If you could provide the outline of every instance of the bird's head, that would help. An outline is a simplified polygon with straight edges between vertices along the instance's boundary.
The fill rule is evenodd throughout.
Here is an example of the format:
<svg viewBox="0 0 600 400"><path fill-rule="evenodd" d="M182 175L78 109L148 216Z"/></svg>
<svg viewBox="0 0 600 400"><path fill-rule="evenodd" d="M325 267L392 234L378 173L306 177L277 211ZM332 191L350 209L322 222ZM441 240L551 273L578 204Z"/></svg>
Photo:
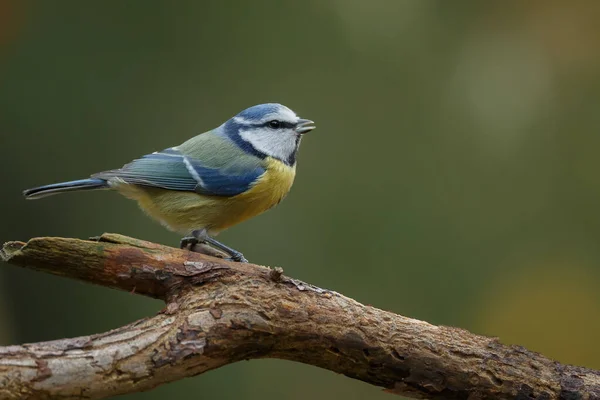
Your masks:
<svg viewBox="0 0 600 400"><path fill-rule="evenodd" d="M295 163L296 155L300 142L301 136L315 128L313 121L300 118L289 108L280 104L269 103L254 106L244 110L226 122L223 126L227 135L243 148L264 156L269 156L280 160L290 165Z"/></svg>

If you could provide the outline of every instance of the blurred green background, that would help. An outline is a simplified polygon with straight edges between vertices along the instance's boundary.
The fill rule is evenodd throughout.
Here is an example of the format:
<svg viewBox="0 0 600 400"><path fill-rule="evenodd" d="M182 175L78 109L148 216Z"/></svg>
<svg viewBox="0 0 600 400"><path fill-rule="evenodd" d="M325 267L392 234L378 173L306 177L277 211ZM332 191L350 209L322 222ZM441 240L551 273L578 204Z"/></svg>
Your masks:
<svg viewBox="0 0 600 400"><path fill-rule="evenodd" d="M555 0L490 2L408 0L214 1L0 1L0 169L3 183L1 241L51 235L85 238L107 232L116 232L176 246L179 238L144 216L133 202L107 192L69 194L32 202L23 201L21 189L76 178L119 166L140 155L177 144L220 123L247 106L264 102L280 102L317 122L318 129L306 136L300 153L297 180L289 197L277 208L219 236L256 263L284 267L287 274L345 294L362 302L437 324L457 326L519 344L565 362L600 368L600 133L600 2ZM38 341L103 332L160 310L162 304L141 297L3 265L0 269L0 345ZM389 398L377 388L316 368L275 359L241 363L127 398L154 399L183 395L219 399Z"/></svg>

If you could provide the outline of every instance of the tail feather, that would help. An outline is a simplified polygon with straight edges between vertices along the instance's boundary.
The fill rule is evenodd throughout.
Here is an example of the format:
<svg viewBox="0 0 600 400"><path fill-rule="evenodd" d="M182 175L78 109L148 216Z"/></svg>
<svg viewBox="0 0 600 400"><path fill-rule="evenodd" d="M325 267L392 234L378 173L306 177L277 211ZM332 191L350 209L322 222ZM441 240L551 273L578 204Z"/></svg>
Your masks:
<svg viewBox="0 0 600 400"><path fill-rule="evenodd" d="M108 184L106 180L95 178L86 179L78 180L47 185L25 190L23 193L26 199L37 199L56 194L69 191L94 190L108 188Z"/></svg>

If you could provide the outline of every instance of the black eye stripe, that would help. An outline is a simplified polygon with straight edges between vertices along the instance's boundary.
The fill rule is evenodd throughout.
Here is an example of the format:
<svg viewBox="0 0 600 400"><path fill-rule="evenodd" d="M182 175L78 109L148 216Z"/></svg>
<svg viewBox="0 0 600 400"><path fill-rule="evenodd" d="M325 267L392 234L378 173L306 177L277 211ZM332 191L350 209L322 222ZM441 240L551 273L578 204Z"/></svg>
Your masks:
<svg viewBox="0 0 600 400"><path fill-rule="evenodd" d="M276 129L294 129L296 125L297 124L285 121L278 120L279 124L279 128ZM252 124L249 126L258 127L267 127L272 129L274 129L270 127L270 124L272 120L270 120L263 123L260 123Z"/></svg>

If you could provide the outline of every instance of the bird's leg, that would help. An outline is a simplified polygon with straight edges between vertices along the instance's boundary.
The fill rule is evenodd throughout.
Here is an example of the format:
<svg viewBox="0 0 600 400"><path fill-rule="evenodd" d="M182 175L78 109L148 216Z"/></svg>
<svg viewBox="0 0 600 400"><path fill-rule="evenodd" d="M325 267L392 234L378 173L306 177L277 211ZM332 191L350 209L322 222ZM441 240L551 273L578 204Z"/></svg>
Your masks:
<svg viewBox="0 0 600 400"><path fill-rule="evenodd" d="M210 237L205 229L192 231L192 237L186 237L182 238L180 244L182 249L190 245L195 245L199 243L205 243L210 245L228 254L231 260L244 263L249 262L245 258L242 253L225 245L222 243Z"/></svg>
<svg viewBox="0 0 600 400"><path fill-rule="evenodd" d="M231 260L238 262L247 263L248 261L243 255L242 253L208 236L207 235L205 242L222 251L230 255Z"/></svg>

